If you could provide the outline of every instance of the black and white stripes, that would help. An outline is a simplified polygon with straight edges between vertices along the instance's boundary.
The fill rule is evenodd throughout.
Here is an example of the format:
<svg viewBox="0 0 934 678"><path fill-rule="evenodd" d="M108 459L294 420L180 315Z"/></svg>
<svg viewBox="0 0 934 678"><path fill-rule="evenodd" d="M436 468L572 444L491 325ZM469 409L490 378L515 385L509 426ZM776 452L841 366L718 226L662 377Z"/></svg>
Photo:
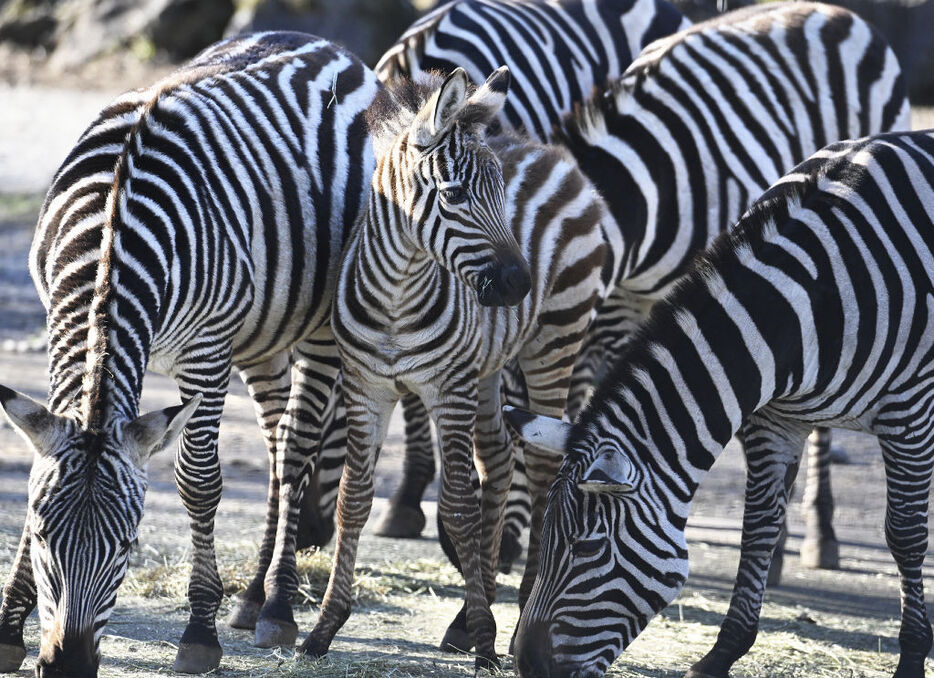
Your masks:
<svg viewBox="0 0 934 678"><path fill-rule="evenodd" d="M31 472L30 511L21 548L0 612L0 636L5 644L22 647L22 620L38 597L45 638L39 663L42 671L97 672L97 643L126 567L125 541L132 540L141 514L148 455L174 441L184 427L176 461L177 487L191 518L194 560L190 586L191 618L179 648L175 670L201 672L216 668L221 655L213 622L222 591L214 562L212 528L222 484L217 454L218 424L232 364L242 368L266 431L275 482L263 559L273 562L266 591L271 601L266 617L282 622L278 605L294 592L294 533L301 473L316 436L339 364L328 324L334 275L345 235L360 212L373 159L362 115L380 87L375 75L349 54L323 40L295 33L256 34L219 43L155 86L118 98L86 131L57 174L41 214L29 265L48 314L51 386L48 410L11 392L3 392L4 408L45 461ZM146 367L174 376L187 407L139 417L138 404ZM58 607L63 597L86 601L82 610ZM33 588L27 554L31 555L38 591ZM71 521L45 520L47 515L71 515Z"/></svg>
<svg viewBox="0 0 934 678"><path fill-rule="evenodd" d="M521 416L515 422L529 435L547 426L568 454L549 498L541 572L520 624L517 651L522 678L576 675L599 676L660 609L678 593L688 572L684 528L694 491L730 437L739 431L747 447L749 474L740 569L730 609L714 647L687 675L722 678L754 642L766 575L787 499L783 478L796 465L809 430L815 423L873 432L881 443L887 482L886 537L902 578L901 656L896 676L920 677L933 640L922 594L921 567L928 545L927 510L934 457L931 403L934 399L930 374L934 361L934 137L929 133L895 133L827 146L777 182L698 264L673 295L653 310L647 325L570 431Z"/></svg>

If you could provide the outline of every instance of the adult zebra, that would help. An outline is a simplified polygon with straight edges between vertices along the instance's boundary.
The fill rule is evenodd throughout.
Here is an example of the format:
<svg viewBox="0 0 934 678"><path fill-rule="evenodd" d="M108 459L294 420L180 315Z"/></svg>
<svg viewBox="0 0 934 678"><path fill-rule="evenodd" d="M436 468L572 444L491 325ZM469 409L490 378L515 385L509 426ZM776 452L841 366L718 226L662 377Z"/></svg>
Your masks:
<svg viewBox="0 0 934 678"><path fill-rule="evenodd" d="M51 389L47 408L8 389L0 389L2 408L38 454L30 476L27 522L0 610L0 671L16 671L25 655L22 623L38 600L43 636L37 676L97 675L98 644L124 574L143 508L148 457L182 436L175 463L178 489L190 517L194 562L189 585L190 619L179 645L175 670L200 673L218 667L221 655L214 622L222 591L214 560L213 521L221 490L216 434L232 364L241 368L265 431L271 463L270 502L261 557L269 565L262 619L278 622L298 584L294 566L294 533L302 468L315 458L309 455L339 364L329 324L332 289L343 241L363 205L374 162L363 113L381 87L374 74L350 54L320 38L296 33L265 33L220 42L153 87L124 95L107 108L83 135L58 172L42 210L30 257L30 270L48 313ZM172 375L186 404L140 417L137 409L146 367Z"/></svg>
<svg viewBox="0 0 934 678"><path fill-rule="evenodd" d="M749 469L740 564L731 604L713 649L687 672L688 678L723 678L755 640L766 575L787 500L784 478L796 466L809 429L819 423L877 434L882 448L887 483L886 539L900 573L902 614L897 678L921 678L933 637L923 597L922 568L928 542L927 511L934 458L931 373L934 355L934 132L883 135L828 146L787 174L756 202L729 235L724 235L671 296L652 311L647 325L573 427L511 412L508 416L525 435L548 436L567 456L549 496L541 572L519 625L517 648L519 674L524 678L582 675L599 677L656 613L678 594L689 571L684 527L695 490L731 436L738 432L746 442Z"/></svg>
<svg viewBox="0 0 934 678"><path fill-rule="evenodd" d="M358 539L372 503L374 464L393 410L403 392L414 391L430 409L442 442L443 479L439 511L455 546L467 583L466 606L450 628L461 646L476 645L478 669L495 663L495 623L489 606L495 598L495 564L512 466L511 439L502 420L499 375L506 362L516 356L527 382L531 406L537 411L563 414L573 363L595 306L605 291L603 276L608 252L601 226L603 203L564 152L511 137L484 140L485 127L503 105L509 72L504 66L469 96L465 71L457 68L426 101L431 89L400 82L370 111L377 161L368 207L345 250L335 296L332 322L342 361L342 387L349 425L347 459L340 487L335 564L317 623L301 649L316 656L323 654L350 613L350 589ZM483 499L478 507L469 479L475 442Z"/></svg>
<svg viewBox="0 0 934 678"><path fill-rule="evenodd" d="M401 77L411 77L434 70L448 73L461 66L472 80L479 81L499 65L508 65L515 84L497 120L504 130L518 131L538 141L548 141L552 130L573 107L588 98L594 90L619 76L646 45L691 24L667 0L452 0L416 21L382 57L374 69L386 85Z"/></svg>

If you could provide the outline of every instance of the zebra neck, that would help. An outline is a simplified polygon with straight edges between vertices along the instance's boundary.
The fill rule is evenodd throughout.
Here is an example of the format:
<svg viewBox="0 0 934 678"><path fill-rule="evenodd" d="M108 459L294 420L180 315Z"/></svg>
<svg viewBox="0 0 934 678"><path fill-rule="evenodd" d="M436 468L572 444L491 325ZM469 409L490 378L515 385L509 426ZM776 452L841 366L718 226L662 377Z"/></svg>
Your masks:
<svg viewBox="0 0 934 678"><path fill-rule="evenodd" d="M387 197L374 187L371 193L369 207L363 219L361 233L362 248L358 248L355 265L358 280L368 281L368 288L371 293L384 293L390 306L413 294L420 298L427 286L438 284L436 279L442 275L442 268L411 237L408 217L403 207Z"/></svg>

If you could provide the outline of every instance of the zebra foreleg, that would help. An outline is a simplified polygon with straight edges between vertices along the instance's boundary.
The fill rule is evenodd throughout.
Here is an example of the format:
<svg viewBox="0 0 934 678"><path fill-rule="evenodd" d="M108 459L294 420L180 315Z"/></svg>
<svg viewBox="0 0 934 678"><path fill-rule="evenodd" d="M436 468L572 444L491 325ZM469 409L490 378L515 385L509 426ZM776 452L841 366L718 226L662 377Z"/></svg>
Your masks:
<svg viewBox="0 0 934 678"><path fill-rule="evenodd" d="M259 613L265 600L264 581L274 550L278 517L279 479L275 471L276 463L276 431L279 421L288 401L291 382L291 363L289 354L286 350L268 361L258 365L241 369L241 377L247 387L253 402L256 417L262 431L269 459L269 482L267 494L267 507L263 540L259 550L258 561L254 575L246 590L239 596L228 622L232 628L254 630Z"/></svg>
<svg viewBox="0 0 934 678"><path fill-rule="evenodd" d="M292 354L291 387L288 405L277 426L275 472L279 482L278 511L273 553L264 581L265 601L257 618L254 643L257 647L294 646L298 632L290 604L299 587L296 563L296 534L303 492L317 459L324 413L332 398L340 362L330 329L326 328L296 346Z"/></svg>
<svg viewBox="0 0 934 678"><path fill-rule="evenodd" d="M216 564L214 541L214 520L223 487L217 448L218 429L230 372L230 362L226 360L210 365L204 365L204 353L197 351L188 363L180 364L176 379L183 398L188 399L201 392L203 399L185 429L175 458L175 478L179 494L189 515L192 538L192 570L189 581L188 595L190 606L190 618L180 641L174 666L175 671L185 673L203 673L218 668L222 654L216 631L216 614L223 592Z"/></svg>
<svg viewBox="0 0 934 678"><path fill-rule="evenodd" d="M0 608L0 673L12 673L18 671L26 655L26 651L23 638L23 628L26 619L36 604L37 597L30 556L30 532L25 527L9 578L3 589L3 599Z"/></svg>
<svg viewBox="0 0 934 678"><path fill-rule="evenodd" d="M801 548L801 562L804 567L826 569L839 569L839 544L832 525L834 507L830 481L831 439L830 429L823 427L816 427L808 439L807 467L806 484L802 503L805 518L806 532Z"/></svg>
<svg viewBox="0 0 934 678"><path fill-rule="evenodd" d="M316 625L298 650L312 657L320 657L326 654L335 635L349 617L351 610L351 592L357 548L361 531L370 513L374 491L373 477L376 457L386 435L391 414L397 400L397 394L379 391L371 385L361 386L346 371L343 376L343 392L348 424L347 451L337 502L337 534L333 566Z"/></svg>
<svg viewBox="0 0 934 678"><path fill-rule="evenodd" d="M899 634L900 656L894 678L923 678L925 660L932 647L932 631L924 599L922 569L928 545L928 532L927 517L933 460L931 450L919 449L918 443L910 444L881 439L885 467L887 490L887 507L885 519L886 540L899 571L901 594L901 626ZM929 445L930 431L917 433L916 440Z"/></svg>
<svg viewBox="0 0 934 678"><path fill-rule="evenodd" d="M410 393L403 397L402 402L405 424L405 438L406 442L402 482L390 500L387 509L375 531L377 535L400 538L418 538L425 526L426 519L421 507L421 501L427 487L435 477L435 458L428 412L417 395Z"/></svg>
<svg viewBox="0 0 934 678"><path fill-rule="evenodd" d="M496 566L498 562L505 517L505 509L510 492L514 460L511 435L507 429L502 414L502 397L500 387L500 373L496 372L480 382L477 416L474 436L476 466L479 473L481 492L481 543L484 587L488 604L493 604L496 596ZM465 606L449 626L441 643L441 650L454 649L467 652L472 646L472 638L467 628L467 611Z"/></svg>
<svg viewBox="0 0 934 678"><path fill-rule="evenodd" d="M730 667L752 647L757 635L759 617L771 559L782 529L787 499L786 478L794 476L808 431L795 423L754 413L741 429L747 460L747 476L740 560L730 605L713 648L687 671L685 678L728 678Z"/></svg>

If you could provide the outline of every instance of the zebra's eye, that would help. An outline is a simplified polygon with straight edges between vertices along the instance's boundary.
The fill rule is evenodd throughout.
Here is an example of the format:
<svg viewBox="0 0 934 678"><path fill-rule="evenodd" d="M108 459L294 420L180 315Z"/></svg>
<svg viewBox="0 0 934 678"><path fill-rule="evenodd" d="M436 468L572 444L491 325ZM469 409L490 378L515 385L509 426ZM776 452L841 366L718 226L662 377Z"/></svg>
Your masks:
<svg viewBox="0 0 934 678"><path fill-rule="evenodd" d="M578 540L572 546L572 552L575 556L584 557L594 556L600 552L606 543L606 538L594 538L596 539Z"/></svg>
<svg viewBox="0 0 934 678"><path fill-rule="evenodd" d="M120 555L122 556L128 553L131 547L138 541L135 537L134 539L130 540L122 540L120 548Z"/></svg>
<svg viewBox="0 0 934 678"><path fill-rule="evenodd" d="M32 535L37 544L42 548L46 548L46 540L44 535L36 531L32 531Z"/></svg>
<svg viewBox="0 0 934 678"><path fill-rule="evenodd" d="M441 189L441 194L444 200L449 204L458 204L464 202L467 198L467 190L462 186L454 185Z"/></svg>

